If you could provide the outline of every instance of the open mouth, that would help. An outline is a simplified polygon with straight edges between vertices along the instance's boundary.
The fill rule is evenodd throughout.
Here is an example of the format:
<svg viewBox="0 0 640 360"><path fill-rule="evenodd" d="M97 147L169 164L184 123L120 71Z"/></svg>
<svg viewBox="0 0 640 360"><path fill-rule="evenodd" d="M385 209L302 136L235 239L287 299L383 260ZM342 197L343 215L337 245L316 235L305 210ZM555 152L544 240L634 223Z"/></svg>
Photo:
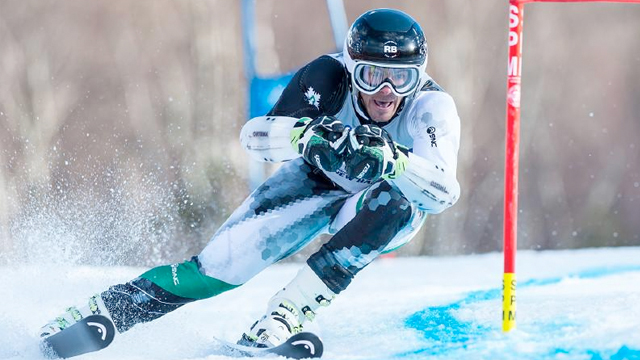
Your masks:
<svg viewBox="0 0 640 360"><path fill-rule="evenodd" d="M388 108L392 106L393 102L394 101L385 101L373 100L374 103L377 107L382 108Z"/></svg>

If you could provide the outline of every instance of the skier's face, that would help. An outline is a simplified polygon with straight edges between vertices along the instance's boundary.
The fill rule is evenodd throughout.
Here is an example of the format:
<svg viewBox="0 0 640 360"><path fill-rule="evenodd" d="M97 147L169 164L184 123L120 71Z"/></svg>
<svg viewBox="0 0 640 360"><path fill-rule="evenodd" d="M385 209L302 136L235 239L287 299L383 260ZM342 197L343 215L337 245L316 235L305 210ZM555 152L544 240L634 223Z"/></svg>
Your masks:
<svg viewBox="0 0 640 360"><path fill-rule="evenodd" d="M400 104L402 97L399 97L394 94L389 86L383 86L379 91L371 95L360 93L363 105L365 106L366 110L372 121L377 122L387 122L394 116Z"/></svg>

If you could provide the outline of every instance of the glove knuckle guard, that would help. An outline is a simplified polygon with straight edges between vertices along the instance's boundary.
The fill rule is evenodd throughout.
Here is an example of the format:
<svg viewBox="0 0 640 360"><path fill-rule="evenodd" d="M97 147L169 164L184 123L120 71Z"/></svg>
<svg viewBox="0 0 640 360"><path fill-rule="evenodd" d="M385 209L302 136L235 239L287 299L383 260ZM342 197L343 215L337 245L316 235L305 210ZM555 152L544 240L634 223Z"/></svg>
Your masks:
<svg viewBox="0 0 640 360"><path fill-rule="evenodd" d="M375 181L384 176L395 173L396 167L396 160L398 156L394 143L389 134L383 129L375 125L369 124L359 126L353 130L353 137L355 137L357 146L354 146L354 142L350 142L349 154L346 164L347 175L351 178L364 179L371 181Z"/></svg>
<svg viewBox="0 0 640 360"><path fill-rule="evenodd" d="M332 116L321 116L312 120L308 118L303 121L299 122L296 126L300 125L297 130L295 126L292 132L292 142L297 145L297 150L303 157L308 162L317 166L325 171L334 172L339 169L342 164L342 153L344 150L343 141L345 126L338 119ZM305 127L300 131L301 125Z"/></svg>

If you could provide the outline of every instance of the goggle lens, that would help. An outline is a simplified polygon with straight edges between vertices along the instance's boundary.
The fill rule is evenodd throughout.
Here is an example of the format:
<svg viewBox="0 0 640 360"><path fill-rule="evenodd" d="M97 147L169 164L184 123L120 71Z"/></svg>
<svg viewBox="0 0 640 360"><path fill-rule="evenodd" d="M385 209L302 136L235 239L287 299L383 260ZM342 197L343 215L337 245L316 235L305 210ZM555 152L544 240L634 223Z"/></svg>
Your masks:
<svg viewBox="0 0 640 360"><path fill-rule="evenodd" d="M372 93L377 92L386 82L392 87L398 95L405 95L413 91L419 83L419 72L417 68L413 67L393 68L370 64L358 64L354 70L355 83L360 90L366 93Z"/></svg>

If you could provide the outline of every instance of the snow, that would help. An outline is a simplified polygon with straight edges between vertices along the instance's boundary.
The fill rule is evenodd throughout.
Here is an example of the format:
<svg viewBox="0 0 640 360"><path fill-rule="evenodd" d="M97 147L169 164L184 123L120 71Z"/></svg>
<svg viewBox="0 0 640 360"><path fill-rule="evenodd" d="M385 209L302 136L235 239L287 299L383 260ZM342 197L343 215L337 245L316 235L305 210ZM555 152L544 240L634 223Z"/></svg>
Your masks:
<svg viewBox="0 0 640 360"><path fill-rule="evenodd" d="M448 257L387 258L376 261L358 275L349 289L341 294L330 307L320 310L317 320L306 327L322 336L325 344L325 359L640 359L640 248L603 248L597 249L534 252L522 250L518 255L517 330L505 334L501 330L501 305L502 257L496 253L479 255ZM168 360L216 360L229 358L214 354L213 337L234 341L262 312L270 296L293 277L300 265L288 263L272 266L243 286L214 298L190 304L154 322L140 325L117 337L110 347L100 352L85 355L77 359ZM38 350L37 331L45 322L59 314L64 308L79 302L115 283L126 281L147 270L142 268L120 267L63 267L51 264L24 264L16 261L0 268L0 359L43 359Z"/></svg>

